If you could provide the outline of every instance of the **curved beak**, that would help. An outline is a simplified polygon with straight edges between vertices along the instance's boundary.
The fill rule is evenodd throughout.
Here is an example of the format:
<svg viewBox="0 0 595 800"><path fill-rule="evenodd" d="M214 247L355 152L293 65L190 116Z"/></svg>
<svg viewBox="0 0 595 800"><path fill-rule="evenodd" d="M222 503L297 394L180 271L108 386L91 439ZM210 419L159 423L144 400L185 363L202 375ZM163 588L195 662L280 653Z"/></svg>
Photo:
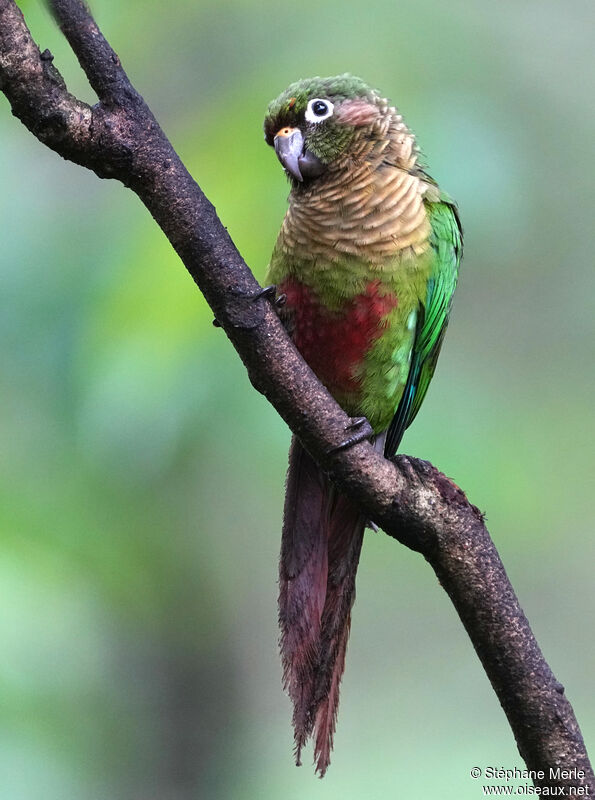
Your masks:
<svg viewBox="0 0 595 800"><path fill-rule="evenodd" d="M294 128L284 127L278 131L274 139L274 148L279 160L287 172L298 181L302 183L303 179L299 164L299 158L302 154L304 143L303 135L298 128Z"/></svg>
<svg viewBox="0 0 595 800"><path fill-rule="evenodd" d="M279 160L287 172L298 182L303 182L304 178L316 177L324 171L325 167L321 161L304 147L304 136L299 128L284 127L279 130L274 138L274 148Z"/></svg>

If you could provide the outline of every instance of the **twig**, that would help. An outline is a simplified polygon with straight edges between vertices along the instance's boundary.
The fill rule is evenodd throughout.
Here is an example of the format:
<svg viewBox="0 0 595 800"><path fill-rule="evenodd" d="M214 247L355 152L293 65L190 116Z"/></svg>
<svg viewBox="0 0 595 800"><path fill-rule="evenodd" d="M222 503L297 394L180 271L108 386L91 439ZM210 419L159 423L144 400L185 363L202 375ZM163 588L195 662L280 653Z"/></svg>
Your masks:
<svg viewBox="0 0 595 800"><path fill-rule="evenodd" d="M38 49L14 0L0 0L0 87L7 97L14 113L38 139L65 158L91 169L100 177L115 177L138 194L179 254L245 364L252 383L268 399L340 488L358 501L370 517L391 536L425 556L456 607L509 720L521 754L530 770L544 773L533 780L540 787L585 787L582 794L595 794L595 780L572 708L542 655L479 513L457 486L428 463L401 455L389 463L364 442L348 450L332 450L343 438L350 421L296 351L268 301L219 220L214 209L185 168L147 106L128 79L118 59L81 0L52 0L51 8L100 101L93 108L70 95L49 54Z"/></svg>

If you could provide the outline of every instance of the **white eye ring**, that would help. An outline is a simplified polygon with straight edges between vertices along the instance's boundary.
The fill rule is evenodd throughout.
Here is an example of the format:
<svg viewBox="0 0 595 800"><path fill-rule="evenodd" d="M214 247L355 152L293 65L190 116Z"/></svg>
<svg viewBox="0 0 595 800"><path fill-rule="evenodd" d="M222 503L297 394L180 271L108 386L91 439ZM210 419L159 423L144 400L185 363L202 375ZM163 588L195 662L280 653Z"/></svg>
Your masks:
<svg viewBox="0 0 595 800"><path fill-rule="evenodd" d="M328 100L319 98L313 98L308 103L305 113L305 117L306 121L313 124L317 124L332 116L334 108L333 103ZM326 111L322 108L326 106Z"/></svg>

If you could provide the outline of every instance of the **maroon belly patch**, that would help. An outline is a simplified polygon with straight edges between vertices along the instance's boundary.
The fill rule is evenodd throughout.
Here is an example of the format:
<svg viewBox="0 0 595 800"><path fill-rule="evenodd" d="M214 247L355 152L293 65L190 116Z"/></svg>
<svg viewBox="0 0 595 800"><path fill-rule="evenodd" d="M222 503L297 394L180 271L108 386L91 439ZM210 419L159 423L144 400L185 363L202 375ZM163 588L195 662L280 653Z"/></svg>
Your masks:
<svg viewBox="0 0 595 800"><path fill-rule="evenodd" d="M397 306L397 297L392 293L386 293L379 280L368 283L364 293L345 301L344 306L337 311L326 308L311 288L291 278L280 284L278 290L286 295L287 299L284 309L288 314L294 342L308 364L331 392L352 393L359 389L358 368L362 363L367 352L382 333L385 326L387 314Z"/></svg>

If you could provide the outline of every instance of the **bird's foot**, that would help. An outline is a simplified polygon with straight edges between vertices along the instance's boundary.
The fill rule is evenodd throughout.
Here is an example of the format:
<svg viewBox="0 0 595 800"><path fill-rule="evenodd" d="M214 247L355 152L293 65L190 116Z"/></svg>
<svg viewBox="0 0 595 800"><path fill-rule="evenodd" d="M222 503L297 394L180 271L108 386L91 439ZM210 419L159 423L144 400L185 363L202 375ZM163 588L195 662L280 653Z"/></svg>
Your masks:
<svg viewBox="0 0 595 800"><path fill-rule="evenodd" d="M245 298L255 300L259 299L263 297L269 299L275 298L277 289L276 285L269 285L253 293L249 293L245 295Z"/></svg>
<svg viewBox="0 0 595 800"><path fill-rule="evenodd" d="M350 423L345 428L345 432L357 431L339 444L327 450L327 455L343 450L347 449L363 441L368 440L374 435L374 431L366 417L357 417L352 419Z"/></svg>
<svg viewBox="0 0 595 800"><path fill-rule="evenodd" d="M272 301L275 307L282 307L285 303L287 298L285 293L277 294L277 285L270 285L265 287L254 293L244 295L245 299L256 301L257 300L264 297Z"/></svg>
<svg viewBox="0 0 595 800"><path fill-rule="evenodd" d="M277 295L277 285L270 285L252 293L239 293L244 300L255 301L261 298L265 298L271 300L273 304L276 308L281 308L285 303L287 298L285 293ZM212 323L215 327L221 327L219 320L215 318Z"/></svg>
<svg viewBox="0 0 595 800"><path fill-rule="evenodd" d="M277 294L277 285L270 285L255 293L252 299L256 300L262 297L265 297L271 300L276 308L280 308L286 303L287 297L285 293Z"/></svg>

